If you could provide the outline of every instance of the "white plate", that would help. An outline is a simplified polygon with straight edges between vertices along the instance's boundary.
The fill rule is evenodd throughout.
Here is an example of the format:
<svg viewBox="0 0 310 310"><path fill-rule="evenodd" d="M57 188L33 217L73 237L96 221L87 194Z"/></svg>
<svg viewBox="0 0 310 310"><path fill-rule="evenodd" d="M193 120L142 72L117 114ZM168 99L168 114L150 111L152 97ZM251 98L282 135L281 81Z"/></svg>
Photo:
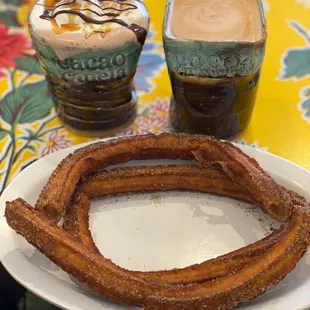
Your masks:
<svg viewBox="0 0 310 310"><path fill-rule="evenodd" d="M271 226L275 225L261 211L246 204L229 199L209 195L186 192L171 192L129 196L107 199L94 203L90 215L90 227L97 245L104 255L123 267L138 270L153 270L187 266L228 252L255 241L269 233ZM3 265L14 278L26 288L49 302L65 309L79 310L90 309L127 309L109 302L63 272L9 228L4 217L0 217L0 258ZM268 290L263 296L238 308L252 310L300 310L310 306L310 254L308 254L282 282ZM5 202L21 197L33 205L37 197L52 171L61 160L80 145L49 155L36 162L20 173L4 192L0 201L0 213L4 214ZM310 199L310 172L288 161L267 153L244 146L239 146L244 152L257 159L261 166L281 183ZM154 165L160 161L148 161Z"/></svg>

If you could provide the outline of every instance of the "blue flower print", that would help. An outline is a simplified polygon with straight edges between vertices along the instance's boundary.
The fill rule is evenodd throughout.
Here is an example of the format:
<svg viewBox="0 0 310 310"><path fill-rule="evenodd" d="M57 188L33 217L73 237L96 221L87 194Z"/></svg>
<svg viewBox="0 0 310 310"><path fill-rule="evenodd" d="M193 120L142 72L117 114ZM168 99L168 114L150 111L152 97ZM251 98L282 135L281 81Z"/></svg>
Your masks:
<svg viewBox="0 0 310 310"><path fill-rule="evenodd" d="M304 40L307 46L301 47L296 47L287 49L282 59L282 71L279 80L292 79L296 80L300 79L310 77L310 31L306 29L301 25L296 22L292 21L288 23L293 30L295 30ZM310 125L310 87L308 86L303 88L300 93L301 101L298 105L298 109L302 112L302 118L306 120Z"/></svg>
<svg viewBox="0 0 310 310"><path fill-rule="evenodd" d="M156 78L160 73L160 71L164 69L165 63L165 58L163 50L162 44L158 42L154 39L156 33L150 29L139 62L136 75L135 76L135 87L138 92L149 92L153 90L156 86L156 85L153 81L154 76Z"/></svg>
<svg viewBox="0 0 310 310"><path fill-rule="evenodd" d="M282 59L282 71L279 79L291 79L289 78L297 79L304 78L310 75L310 35L309 31L302 27L298 22L289 22L290 27L296 31L306 42L306 47L296 47L287 49Z"/></svg>
<svg viewBox="0 0 310 310"><path fill-rule="evenodd" d="M302 118L305 119L310 125L310 87L307 86L301 90L300 96L302 100L301 101L299 105L299 109L302 113Z"/></svg>

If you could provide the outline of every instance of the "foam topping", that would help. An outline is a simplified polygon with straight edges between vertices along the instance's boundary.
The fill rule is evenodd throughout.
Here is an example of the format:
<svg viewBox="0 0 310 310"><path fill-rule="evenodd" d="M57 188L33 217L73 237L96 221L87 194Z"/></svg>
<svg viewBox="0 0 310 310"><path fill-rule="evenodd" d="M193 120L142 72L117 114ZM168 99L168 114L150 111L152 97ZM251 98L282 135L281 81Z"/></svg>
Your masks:
<svg viewBox="0 0 310 310"><path fill-rule="evenodd" d="M171 20L171 26L170 30L172 35L179 38L210 41L255 41L262 38L262 23L260 6L258 0L173 0Z"/></svg>
<svg viewBox="0 0 310 310"><path fill-rule="evenodd" d="M129 42L133 42L143 45L149 25L149 14L142 0L39 0L34 6L30 16L29 22L33 32L51 46L60 59L64 59L68 57L88 51L95 51L105 49L109 50L123 46Z"/></svg>

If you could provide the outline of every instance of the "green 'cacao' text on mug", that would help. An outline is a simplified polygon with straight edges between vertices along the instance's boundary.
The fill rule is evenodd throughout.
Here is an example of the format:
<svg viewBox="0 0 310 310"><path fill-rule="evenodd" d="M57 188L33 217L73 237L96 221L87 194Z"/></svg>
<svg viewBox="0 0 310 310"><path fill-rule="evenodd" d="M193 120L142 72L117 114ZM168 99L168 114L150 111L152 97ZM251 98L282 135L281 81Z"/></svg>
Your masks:
<svg viewBox="0 0 310 310"><path fill-rule="evenodd" d="M59 78L71 84L79 85L90 82L96 82L113 81L118 80L133 74L138 62L141 51L142 48L133 43L128 44L123 47L109 51L101 51L84 53L62 60L59 59L52 48L48 45L40 40L36 35L32 34L37 50L40 61L45 70Z"/></svg>
<svg viewBox="0 0 310 310"><path fill-rule="evenodd" d="M256 71L261 66L265 52L265 43L259 44L228 42L220 42L212 43L195 41L190 42L179 40L165 39L164 44L167 62L170 71L173 71L181 75L187 75L217 78L224 77L247 76Z"/></svg>

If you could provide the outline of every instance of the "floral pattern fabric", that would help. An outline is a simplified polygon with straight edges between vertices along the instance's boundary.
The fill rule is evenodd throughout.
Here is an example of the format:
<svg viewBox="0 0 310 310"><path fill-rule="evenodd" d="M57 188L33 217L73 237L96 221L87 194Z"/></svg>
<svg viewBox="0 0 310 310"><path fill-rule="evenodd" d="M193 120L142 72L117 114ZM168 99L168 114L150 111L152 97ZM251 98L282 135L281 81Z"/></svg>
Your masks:
<svg viewBox="0 0 310 310"><path fill-rule="evenodd" d="M310 5L310 0L292 0L283 2L283 0L263 0L268 24L268 39L266 56L254 113L249 128L233 141L279 155L310 169ZM60 125L40 67L35 57L27 27L28 15L35 0L0 0L0 194L14 176L38 159L58 150L94 139L77 136L69 132ZM141 57L135 78L135 84L139 98L139 108L138 115L133 124L115 136L151 133L170 132L168 112L170 101L171 89L165 61L162 40L162 23L166 0L145 0L151 15L151 27ZM54 308L28 293L20 300L19 309L50 309Z"/></svg>

